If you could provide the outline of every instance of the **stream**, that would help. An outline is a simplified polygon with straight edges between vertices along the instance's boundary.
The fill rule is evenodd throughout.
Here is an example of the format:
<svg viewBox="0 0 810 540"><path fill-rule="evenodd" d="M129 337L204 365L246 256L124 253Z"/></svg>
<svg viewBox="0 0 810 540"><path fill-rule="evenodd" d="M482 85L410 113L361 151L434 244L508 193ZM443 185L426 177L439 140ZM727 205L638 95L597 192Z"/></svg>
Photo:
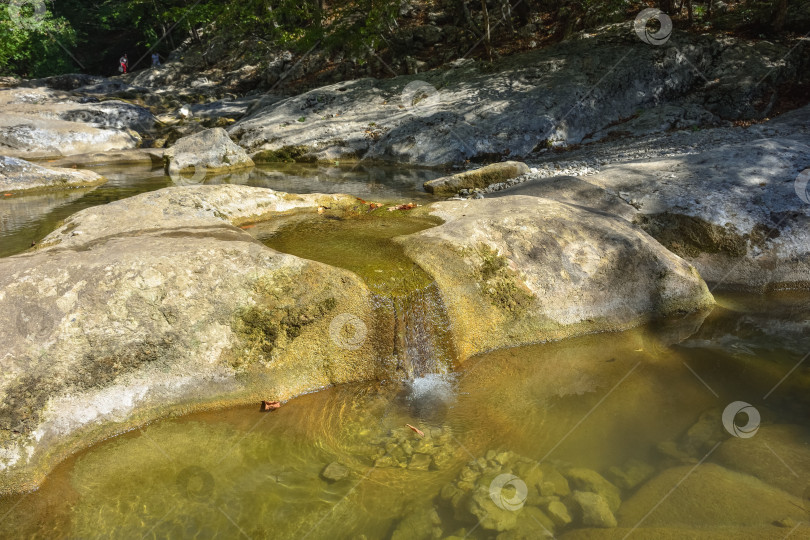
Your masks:
<svg viewBox="0 0 810 540"><path fill-rule="evenodd" d="M733 537L782 538L810 516L810 431L806 427L810 374L804 360L810 347L810 294L796 292L767 295L721 294L714 310L629 330L487 352L458 365L441 294L433 281L390 239L436 225L435 219L398 213L394 217L281 221L252 227L248 231L271 248L357 272L395 322L394 354L406 376L401 380L342 385L292 399L275 412L260 413L258 404L161 419L88 448L58 465L35 492L0 498L0 537L51 538L460 538L508 540L518 538ZM90 191L3 199L1 255L17 253L52 230L71 212L170 184L161 171L137 174L118 170L105 185ZM431 201L420 187L434 172L369 169L295 171L263 168L231 181L295 192L348 192L367 199ZM559 507L593 489L602 490L616 520L587 530Z"/></svg>
<svg viewBox="0 0 810 540"><path fill-rule="evenodd" d="M705 319L695 317L617 334L599 334L565 341L491 352L470 360L454 373L424 375L413 380L340 386L296 398L274 413L260 413L256 405L162 420L100 444L62 463L36 492L0 500L0 536L91 538L238 538L411 538L446 537L493 538L499 533L480 525L478 517L443 497L471 460L508 458L591 469L614 479L628 463L642 464L648 478L674 465L666 446L735 400L750 402L761 412L761 439L734 439L718 425L710 430L722 446L705 461L731 466L735 456L726 447L748 442L753 450L765 443L787 462L771 459L772 481L785 478L785 489L803 489L810 478L776 470L789 464L798 475L806 471L808 455L796 456L794 445L807 445L808 431L799 425L808 414L807 371L801 369L779 382L810 346L810 337L797 326L810 318L806 296L786 295L767 298L718 297L720 305ZM694 515L694 527L722 530L772 504L707 483L700 490L691 485L686 497L672 496L646 518L647 524L679 530L697 506L720 507L717 512ZM619 526L628 527L660 502L658 492L623 488ZM530 490L524 504L530 509L542 497ZM792 439L775 438L774 433L790 425ZM404 426L411 423L427 434L424 440ZM735 496L740 510L723 513ZM323 476L332 463L334 480ZM798 510L784 507L784 518Z"/></svg>

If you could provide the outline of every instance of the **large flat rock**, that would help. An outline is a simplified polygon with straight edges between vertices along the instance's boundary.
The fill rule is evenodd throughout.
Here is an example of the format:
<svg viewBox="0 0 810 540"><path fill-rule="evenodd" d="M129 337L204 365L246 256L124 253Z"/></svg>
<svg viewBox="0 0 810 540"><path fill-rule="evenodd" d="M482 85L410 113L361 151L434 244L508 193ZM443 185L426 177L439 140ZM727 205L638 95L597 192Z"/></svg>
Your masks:
<svg viewBox="0 0 810 540"><path fill-rule="evenodd" d="M91 171L62 168L53 168L45 167L20 159L0 155L0 191L7 193L14 193L44 191L72 188L97 186L107 181L104 177Z"/></svg>
<svg viewBox="0 0 810 540"><path fill-rule="evenodd" d="M445 220L443 225L396 239L404 246L406 253L437 281L450 317L461 358L493 348L545 341L598 331L623 330L657 317L695 311L713 305L713 299L701 277L693 267L663 247L643 231L620 218L544 198L528 196L511 196L494 199L439 202L430 206L431 213Z"/></svg>
<svg viewBox="0 0 810 540"><path fill-rule="evenodd" d="M22 158L59 156L75 154L124 150L138 147L142 141L137 132L149 130L153 126L155 119L147 109L123 101L83 102L78 98L65 92L44 88L13 88L0 90L0 154Z"/></svg>
<svg viewBox="0 0 810 540"><path fill-rule="evenodd" d="M499 158L521 159L534 151L617 135L613 131L634 134L661 132L668 129L710 125L741 118L762 118L770 86L793 79L806 65L806 43L799 43L791 54L789 44L754 42L676 32L665 46L651 46L639 40L630 24L621 24L574 36L559 44L497 60L492 66L477 65L471 60L457 62L449 69L381 80L368 78L325 86L294 96L259 104L228 130L249 152L270 151L312 160L373 159L432 166L469 161L493 161ZM643 112L642 118L622 126ZM772 69L776 63L784 64L780 70Z"/></svg>
<svg viewBox="0 0 810 540"><path fill-rule="evenodd" d="M632 219L668 248L693 264L713 287L762 291L777 289L810 287L810 202L797 194L797 178L810 164L810 106L782 116L774 125L803 121L805 125L789 135L724 145L677 156L634 161L607 166L596 175L587 177L587 181L622 199L638 210Z"/></svg>
<svg viewBox="0 0 810 540"><path fill-rule="evenodd" d="M49 247L0 260L0 492L32 488L55 463L77 449L166 414L266 399L281 400L331 384L382 377L390 366L378 360L379 349L391 344L393 333L372 316L374 300L363 282L351 272L273 251L230 223L295 209L316 214L317 206L328 199L336 208L345 196L289 196L263 189L238 186L204 186L165 189L77 213L45 242Z"/></svg>

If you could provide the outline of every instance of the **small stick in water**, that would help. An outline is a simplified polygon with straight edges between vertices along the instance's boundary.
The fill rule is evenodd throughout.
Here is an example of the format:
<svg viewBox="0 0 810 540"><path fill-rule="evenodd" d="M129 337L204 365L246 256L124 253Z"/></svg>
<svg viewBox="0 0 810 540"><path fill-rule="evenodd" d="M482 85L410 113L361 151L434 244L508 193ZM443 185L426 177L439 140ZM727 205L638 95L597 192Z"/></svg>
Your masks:
<svg viewBox="0 0 810 540"><path fill-rule="evenodd" d="M409 424L406 424L406 426L416 433L418 435L423 438L425 437L425 436L424 432L417 428Z"/></svg>

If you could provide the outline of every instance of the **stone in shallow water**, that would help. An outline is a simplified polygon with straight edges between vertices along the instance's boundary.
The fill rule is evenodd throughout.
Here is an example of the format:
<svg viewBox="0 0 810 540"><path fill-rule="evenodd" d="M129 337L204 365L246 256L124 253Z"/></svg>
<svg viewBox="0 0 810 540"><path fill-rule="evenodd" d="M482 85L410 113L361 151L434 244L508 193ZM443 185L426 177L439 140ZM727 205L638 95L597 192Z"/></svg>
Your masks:
<svg viewBox="0 0 810 540"><path fill-rule="evenodd" d="M621 498L619 490L597 472L589 469L579 468L572 468L564 471L564 474L573 488L578 491L595 493L601 496L608 504L611 512L616 512L621 504Z"/></svg>
<svg viewBox="0 0 810 540"><path fill-rule="evenodd" d="M425 454L417 453L412 456L409 463L408 469L415 470L419 470L426 471L430 468L432 460L431 456Z"/></svg>
<svg viewBox="0 0 810 540"><path fill-rule="evenodd" d="M610 479L614 484L622 489L628 490L632 490L650 477L656 471L652 466L642 461L635 459L630 459L621 467L611 467L607 473Z"/></svg>
<svg viewBox="0 0 810 540"><path fill-rule="evenodd" d="M344 479L348 477L351 471L343 464L336 462L332 462L325 467L321 473L322 478L330 482L336 482Z"/></svg>
<svg viewBox="0 0 810 540"><path fill-rule="evenodd" d="M574 491L572 498L580 511L583 525L587 526L607 528L612 528L617 526L617 521L611 510L607 501L601 496L593 492Z"/></svg>
<svg viewBox="0 0 810 540"><path fill-rule="evenodd" d="M562 502L558 501L551 501L548 505L546 511L551 520L559 527L563 527L571 523L572 519L568 510Z"/></svg>

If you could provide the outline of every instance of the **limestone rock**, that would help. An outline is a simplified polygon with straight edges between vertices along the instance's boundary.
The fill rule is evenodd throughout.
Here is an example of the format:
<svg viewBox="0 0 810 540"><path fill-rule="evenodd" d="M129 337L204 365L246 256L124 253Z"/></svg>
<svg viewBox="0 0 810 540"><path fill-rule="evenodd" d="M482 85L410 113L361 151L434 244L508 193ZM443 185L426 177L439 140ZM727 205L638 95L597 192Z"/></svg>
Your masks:
<svg viewBox="0 0 810 540"><path fill-rule="evenodd" d="M135 148L141 144L142 140L138 132L150 130L154 124L154 118L148 109L120 101L111 100L97 103L82 103L74 97L58 91L40 88L0 89L0 143L0 154L21 158L58 156L85 153L113 151Z"/></svg>
<svg viewBox="0 0 810 540"><path fill-rule="evenodd" d="M705 284L694 269L643 232L621 219L539 197L512 196L472 201L448 201L431 204L430 212L444 220L444 224L418 233L396 238L407 254L437 281L455 331L459 355L464 358L488 349L562 338L597 331L625 329L656 317L699 310L714 304Z"/></svg>
<svg viewBox="0 0 810 540"><path fill-rule="evenodd" d="M659 501L663 501L643 522L642 527L664 527L685 528L752 527L770 525L775 521L789 517L799 521L803 519L806 513L802 500L767 484L754 477L732 471L711 463L703 463L695 469L692 464L665 470L640 487L637 492L623 503L618 515L620 527L634 527Z"/></svg>
<svg viewBox="0 0 810 540"><path fill-rule="evenodd" d="M810 205L797 194L797 176L810 165L810 135L795 134L790 137L774 137L704 149L685 155L641 160L607 166L587 180L623 198L639 210L633 220L669 249L694 265L706 281L722 288L761 291L783 288L809 288L810 281ZM800 120L806 123L810 120L810 105L772 121L774 127Z"/></svg>
<svg viewBox="0 0 810 540"><path fill-rule="evenodd" d="M328 85L266 104L247 114L228 130L248 152L301 148L304 160L362 159L383 160L430 166L525 157L530 153L607 136L612 132L647 133L672 127L698 126L721 117L732 119L762 115L753 104L766 101L773 87L795 78L803 66L804 44L791 54L789 44L756 44L730 38L717 39L677 32L672 36L691 59L692 65L665 47L650 47L636 38L630 22L611 26L540 49L500 59L487 69L472 62L457 62L452 69L425 71L406 59L410 75L381 80L365 78ZM581 99L597 86L600 92L583 107ZM791 66L768 73L767 67L782 61ZM704 88L704 76L711 81L718 79L723 83ZM737 69L730 69L727 63L733 57Z"/></svg>
<svg viewBox="0 0 810 540"><path fill-rule="evenodd" d="M348 477L351 471L343 464L336 462L331 462L321 471L321 477L328 482L337 482Z"/></svg>
<svg viewBox="0 0 810 540"><path fill-rule="evenodd" d="M592 492L573 491L572 498L578 507L582 523L587 527L613 528L617 526L617 522L615 517L611 510L608 502L601 496Z"/></svg>
<svg viewBox="0 0 810 540"><path fill-rule="evenodd" d="M571 468L563 471L564 476L567 478L573 490L578 491L595 493L599 495L607 502L611 512L615 513L619 508L621 504L620 490L595 471L583 468Z"/></svg>
<svg viewBox="0 0 810 540"><path fill-rule="evenodd" d="M254 166L253 162L243 149L231 141L224 129L220 128L216 128L196 133L180 139L170 148L165 151L164 156L167 174L175 174L190 171L199 171L218 172Z"/></svg>
<svg viewBox="0 0 810 540"><path fill-rule="evenodd" d="M508 161L489 165L473 170L429 181L424 184L425 191L439 195L452 195L462 189L485 188L492 184L508 180L529 172L529 167L524 163L513 161Z"/></svg>
<svg viewBox="0 0 810 540"><path fill-rule="evenodd" d="M174 411L248 402L270 398L281 400L334 383L382 377L386 368L377 363L375 350L389 338L386 330L377 335L371 322L374 303L370 291L356 275L340 269L274 252L231 224L241 219L297 208L315 213L320 200L340 204L341 196L294 196L241 186L204 186L165 189L78 212L48 238L48 247L0 260L0 492L32 488L56 462L79 448ZM351 313L368 325L368 338L355 350L344 349L330 337L330 321L341 313Z"/></svg>
<svg viewBox="0 0 810 540"><path fill-rule="evenodd" d="M103 183L107 180L100 175L91 171L60 168L48 168L16 158L0 156L0 192L24 192L54 190L69 188L97 186Z"/></svg>
<svg viewBox="0 0 810 540"><path fill-rule="evenodd" d="M726 467L756 477L797 497L805 497L805 506L810 493L806 479L810 476L810 435L804 427L796 425L783 425L761 425L754 438L746 439L730 437L713 454L712 459Z"/></svg>

